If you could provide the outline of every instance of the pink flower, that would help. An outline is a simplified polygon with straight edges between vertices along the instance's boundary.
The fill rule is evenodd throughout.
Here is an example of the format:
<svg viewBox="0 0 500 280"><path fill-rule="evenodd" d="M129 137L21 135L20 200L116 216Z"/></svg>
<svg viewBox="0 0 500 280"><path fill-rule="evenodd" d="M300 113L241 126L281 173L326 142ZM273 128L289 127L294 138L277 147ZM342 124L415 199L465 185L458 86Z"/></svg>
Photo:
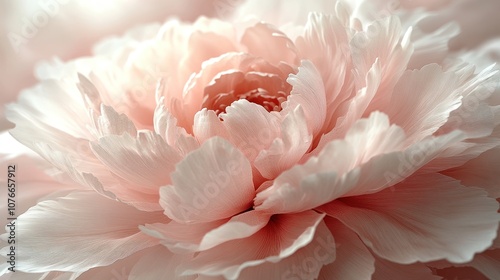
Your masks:
<svg viewBox="0 0 500 280"><path fill-rule="evenodd" d="M17 125L10 134L50 164L39 168L48 174L43 181L61 192L45 189L37 203L16 219L15 249L4 243L1 256L19 255L15 268L20 275L93 279L270 279L438 279L454 266L470 265L492 279L500 275L494 262L499 260L498 227L499 174L494 169L500 158L500 103L494 93L499 80L492 66L477 68L448 53L446 44L455 34L454 26L445 26L430 35L420 31L416 26L427 14L421 11L408 11L399 17L368 9L368 2L322 6L318 0L317 12L275 25L246 17L227 22L203 17L191 25L172 20L134 30L118 40L110 40L99 45L94 56L71 61L47 63L39 72L41 83L21 95L18 102L7 107L7 118ZM0 264L1 274L14 269L8 258ZM28 180L36 187L40 178L34 173ZM7 243L12 230L9 226L3 240ZM27 190L19 183L19 193Z"/></svg>

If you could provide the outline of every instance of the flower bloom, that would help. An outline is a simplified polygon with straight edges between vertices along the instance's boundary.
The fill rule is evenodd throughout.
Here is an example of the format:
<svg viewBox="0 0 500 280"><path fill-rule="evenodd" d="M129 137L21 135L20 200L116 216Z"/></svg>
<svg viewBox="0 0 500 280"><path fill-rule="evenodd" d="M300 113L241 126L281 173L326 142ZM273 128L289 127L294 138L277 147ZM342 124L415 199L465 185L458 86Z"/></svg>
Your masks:
<svg viewBox="0 0 500 280"><path fill-rule="evenodd" d="M367 3L360 1L352 6L342 2L307 16L303 25L297 20L283 27L251 20L228 22L203 17L189 25L172 20L128 33L121 39L101 43L94 56L63 63L48 64L40 71L41 83L24 93L7 110L7 118L17 125L10 134L48 162L46 184L62 191L46 196L17 219L16 273L39 274L44 277L78 277L82 279L107 279L124 275L131 279L407 279L436 279L459 266L471 266L492 279L500 274L494 262L499 260L498 227L499 174L494 169L500 158L500 105L493 95L498 80L492 67L480 69L447 54L446 43L455 33L454 26L446 26L429 35L413 28L424 15L409 11L403 16L366 17ZM1 272L8 272L9 262L0 263ZM7 244L1 251L5 257L11 250Z"/></svg>

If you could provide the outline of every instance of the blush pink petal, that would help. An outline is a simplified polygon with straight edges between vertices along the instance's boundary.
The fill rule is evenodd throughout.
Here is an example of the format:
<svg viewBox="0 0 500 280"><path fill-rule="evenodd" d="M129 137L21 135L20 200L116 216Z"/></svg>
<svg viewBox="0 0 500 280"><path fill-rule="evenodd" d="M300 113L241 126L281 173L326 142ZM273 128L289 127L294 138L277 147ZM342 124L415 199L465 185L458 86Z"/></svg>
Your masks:
<svg viewBox="0 0 500 280"><path fill-rule="evenodd" d="M230 136L231 142L242 151L246 158L252 161L257 157L260 151L269 147L274 139L278 137L280 118L276 115L269 112L261 106L243 99L234 102L226 109L226 113L220 115L224 125Z"/></svg>
<svg viewBox="0 0 500 280"><path fill-rule="evenodd" d="M264 59L274 65L284 62L290 65L297 65L299 58L294 43L282 32L272 25L261 22L252 27L246 29L241 40L242 44L247 47L247 52Z"/></svg>
<svg viewBox="0 0 500 280"><path fill-rule="evenodd" d="M18 254L23 256L23 262L18 264L17 268L21 271L28 272L61 271L84 271L94 267L105 266L143 249L156 245L158 241L140 232L138 227L140 222L152 222L164 220L160 212L156 214L138 211L134 208L101 196L91 191L73 192L66 197L44 201L31 208L17 219L18 226L17 237L19 244L17 248ZM5 256L7 248L4 247L1 251ZM78 254L66 254L78 250Z"/></svg>
<svg viewBox="0 0 500 280"><path fill-rule="evenodd" d="M157 134L149 132L139 132L136 139L127 133L118 136L114 135L104 136L97 141L91 143L92 150L96 156L111 172L124 181L121 185L108 189L124 202L134 205L141 201L149 204L152 206L140 210L158 211L162 209L158 203L159 199L158 191L161 186L170 183L170 175L175 169L175 164L181 160L179 153L165 143L163 139Z"/></svg>
<svg viewBox="0 0 500 280"><path fill-rule="evenodd" d="M283 108L282 115L287 113L298 105L302 106L308 125L310 132L314 135L319 133L325 120L326 112L326 101L324 84L323 84L321 76L312 62L306 60L302 60L298 73L290 75L287 81L292 87L292 90L286 101L282 104Z"/></svg>
<svg viewBox="0 0 500 280"><path fill-rule="evenodd" d="M189 280L196 280L197 276L184 276L184 277L176 275L176 270L177 266L189 260L191 256L187 255L175 255L166 248L162 246L156 246L145 250L143 255L136 264L134 264L129 274L127 279L133 280L164 279Z"/></svg>
<svg viewBox="0 0 500 280"><path fill-rule="evenodd" d="M324 84L327 110L326 109L327 116L326 120L331 120L331 116L339 105L349 97L348 82L348 77L352 74L348 72L352 66L348 44L350 39L343 22L339 18L335 16L316 13L311 13L304 29L304 34L296 39L296 44L303 58L312 62L320 74ZM335 67L331 67L330 61L336 61ZM324 126L328 127L328 122Z"/></svg>
<svg viewBox="0 0 500 280"><path fill-rule="evenodd" d="M360 32L354 35L350 43L354 69L358 85L363 86L366 75L374 63L378 60L381 66L381 79L378 91L370 105L371 108L380 108L385 106L391 96L391 92L395 85L406 69L406 66L413 52L413 47L410 42L409 37L409 30L401 39L402 29L400 20L394 16L390 16L376 21L366 28L366 31Z"/></svg>
<svg viewBox="0 0 500 280"><path fill-rule="evenodd" d="M365 244L373 250L379 256L397 263L406 264L418 261L426 262L445 258L453 262L467 262L471 260L474 254L487 249L495 238L500 218L497 201L488 197L486 192L480 189L465 187L455 180L446 176L435 174L419 175L408 179L393 187L374 194L343 199L319 208L328 214L338 219L358 234ZM474 239L468 238L474 235Z"/></svg>
<svg viewBox="0 0 500 280"><path fill-rule="evenodd" d="M254 163L255 166L263 177L270 179L276 178L279 174L292 167L299 161L308 150L312 143L312 136L309 131L307 124L307 120L301 107L297 105L296 109L288 113L280 125L281 135L273 141L268 149L260 151Z"/></svg>
<svg viewBox="0 0 500 280"><path fill-rule="evenodd" d="M411 142L418 141L427 135L432 135L441 126L447 121L451 111L457 109L460 105L461 98L460 91L455 90L459 87L459 76L451 72L444 72L438 64L432 64L424 67L420 70L416 70L405 72L394 89L394 93L390 104L388 108L388 114L393 122L404 128Z"/></svg>
<svg viewBox="0 0 500 280"><path fill-rule="evenodd" d="M308 211L300 214L274 216L265 227L251 236L246 238L230 241L206 251L200 252L192 261L179 266L184 274L194 274L198 273L209 276L216 276L221 275L229 279L253 279L258 276L262 279L278 279L284 275L292 273L291 268L292 264L301 267L305 256L314 255L314 250L322 245L325 253L313 270L303 272L307 278L313 278L317 276L322 265L332 262L335 257L335 244L330 233L322 221L324 216L313 211Z"/></svg>
<svg viewBox="0 0 500 280"><path fill-rule="evenodd" d="M400 264L391 262L377 257L375 263L375 271L371 279L376 280L397 279L420 280L425 279L434 280L438 280L442 279L442 278L433 274L430 268L425 265L421 263L405 264Z"/></svg>
<svg viewBox="0 0 500 280"><path fill-rule="evenodd" d="M498 182L500 182L500 172L499 174L498 169L500 158L500 147L496 147L483 153L479 156L469 161L461 166L444 171L443 174L454 178L461 181L463 185L483 188L488 191L489 195L494 198L500 198L500 190L498 187Z"/></svg>
<svg viewBox="0 0 500 280"><path fill-rule="evenodd" d="M215 221L221 219L228 218L249 208L255 193L252 178L252 170L249 162L238 149L222 138L215 137L206 142L197 150L189 154L180 162L176 165L176 169L171 175L173 185L162 187L160 191L160 203L168 217L178 222L185 223L194 223Z"/></svg>
<svg viewBox="0 0 500 280"><path fill-rule="evenodd" d="M208 110L204 108L198 112L196 114L194 119L193 132L199 142L202 143L211 138L217 136L221 137L225 139L229 139L229 134L225 126L221 121L213 110Z"/></svg>
<svg viewBox="0 0 500 280"><path fill-rule="evenodd" d="M282 213L299 212L319 206L340 197L359 195L376 192L389 187L401 181L438 156L452 144L464 139L463 133L457 132L437 137L430 137L399 152L405 139L400 129L395 126L389 126L386 116L380 113L373 113L369 120L360 120L348 134L353 143L374 138L379 139L379 143L385 143L388 154L374 146L372 150L357 149L346 140L337 140L329 143L317 157L312 157L303 165L297 165L279 175L270 187L258 193L255 200L255 205L257 210L273 213ZM399 139L400 143L381 140Z"/></svg>
<svg viewBox="0 0 500 280"><path fill-rule="evenodd" d="M48 174L50 167L44 160L32 151L28 149L15 140L7 131L0 133L0 167L4 170L8 170L8 166L15 165L15 174L18 179L22 178L22 182L23 188L29 189L29 192L17 191L15 200L22 201L16 207L16 216L20 215L40 201L50 197L63 196L72 191L80 189L84 189L84 187L74 184L69 184L62 181L58 181L53 177ZM7 221L7 203L2 203L0 207L0 214L3 221ZM0 196L7 198L7 187L0 189ZM8 183L7 176L0 178L0 182L6 187Z"/></svg>
<svg viewBox="0 0 500 280"><path fill-rule="evenodd" d="M330 231L333 235L338 246L336 248L336 258L334 262L323 267L321 271L318 279L323 280L338 279L349 280L370 279L375 270L375 259L367 248L355 233L343 225L338 221L330 217L326 217L325 222Z"/></svg>
<svg viewBox="0 0 500 280"><path fill-rule="evenodd" d="M197 140L192 135L188 134L184 128L178 126L178 122L176 118L167 110L164 104L164 99L163 97L156 101L158 103L154 113L154 131L162 137L166 142L170 146L174 148L183 156L196 149L199 148L199 144Z"/></svg>
<svg viewBox="0 0 500 280"><path fill-rule="evenodd" d="M256 211L249 211L227 219L205 223L200 223L192 225L181 224L173 221L167 224L149 224L140 228L147 234L160 238L162 243L173 252L186 253L190 253L208 250L223 243L230 241L249 237L267 225L270 219L270 215Z"/></svg>

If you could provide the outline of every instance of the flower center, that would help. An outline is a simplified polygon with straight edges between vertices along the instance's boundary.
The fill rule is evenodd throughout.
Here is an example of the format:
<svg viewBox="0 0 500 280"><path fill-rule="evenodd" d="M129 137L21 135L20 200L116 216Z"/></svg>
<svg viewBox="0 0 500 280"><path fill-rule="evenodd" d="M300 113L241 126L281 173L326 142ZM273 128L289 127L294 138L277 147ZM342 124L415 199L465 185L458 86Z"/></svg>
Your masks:
<svg viewBox="0 0 500 280"><path fill-rule="evenodd" d="M202 107L215 111L217 115L225 112L227 107L231 105L234 101L241 99L245 99L253 103L260 105L268 111L281 111L281 105L287 98L291 90L291 86L285 80L286 75L255 72L244 73L236 71L229 73L222 73L209 84L205 89Z"/></svg>

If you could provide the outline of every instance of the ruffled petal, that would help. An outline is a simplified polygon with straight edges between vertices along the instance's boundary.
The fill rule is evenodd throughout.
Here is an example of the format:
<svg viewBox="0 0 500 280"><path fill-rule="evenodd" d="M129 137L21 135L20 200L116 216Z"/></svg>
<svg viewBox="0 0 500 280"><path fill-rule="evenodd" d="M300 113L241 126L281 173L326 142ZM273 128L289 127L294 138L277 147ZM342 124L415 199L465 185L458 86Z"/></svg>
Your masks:
<svg viewBox="0 0 500 280"><path fill-rule="evenodd" d="M189 253L207 250L228 241L249 237L267 225L270 215L256 211L249 211L235 216L229 219L205 223L191 224L183 224L172 221L167 224L148 224L141 228L142 231L154 237L161 239L161 243L167 247L173 252L184 253Z"/></svg>
<svg viewBox="0 0 500 280"><path fill-rule="evenodd" d="M151 213L138 211L134 208L118 202L110 200L94 192L88 192L75 192L65 197L54 200L43 201L30 209L16 220L17 231L16 242L18 240L17 253L24 258L16 267L19 271L30 272L61 271L84 271L94 267L109 265L138 251L158 244L158 241L140 232L138 228L139 223L147 223L166 220L162 213ZM7 254L8 246L1 250L3 255ZM68 252L76 252L69 255Z"/></svg>
<svg viewBox="0 0 500 280"><path fill-rule="evenodd" d="M319 280L341 279L349 280L370 279L375 269L375 259L367 248L355 233L343 225L338 221L327 216L325 219L326 224L333 235L337 244L336 251L336 258L334 262L323 267L319 276ZM386 278L389 279L399 279L397 278Z"/></svg>
<svg viewBox="0 0 500 280"><path fill-rule="evenodd" d="M394 187L369 195L341 199L319 208L328 214L340 220L359 235L363 242L379 256L397 263L406 264L418 261L425 262L444 258L454 262L466 262L471 260L474 254L482 251L491 246L499 224L500 216L497 212L498 208L498 202L491 198L487 197L487 193L482 190L463 186L457 181L444 175L434 174L422 175L418 174L407 179Z"/></svg>
<svg viewBox="0 0 500 280"><path fill-rule="evenodd" d="M375 267L375 271L372 277L373 280L399 279L418 280L426 279L433 280L438 280L442 278L433 274L430 268L425 265L421 263L407 264L405 265L391 262L380 258L376 258Z"/></svg>
<svg viewBox="0 0 500 280"><path fill-rule="evenodd" d="M255 194L252 178L252 172L251 165L242 153L228 142L216 136L207 141L197 150L189 154L176 166L176 170L171 175L173 185L162 187L160 191L160 203L164 209L167 216L178 222L185 223L208 222L227 218L246 210L250 207Z"/></svg>
<svg viewBox="0 0 500 280"><path fill-rule="evenodd" d="M308 211L303 213L291 215L281 215L273 216L267 225L256 233L249 237L224 243L209 250L201 252L190 262L184 264L179 267L183 274L194 274L198 273L209 276L215 276L222 275L229 279L277 279L298 273L303 274L306 279L317 277L322 266L332 262L335 257L335 243L331 234L322 221L324 216L313 211Z"/></svg>
<svg viewBox="0 0 500 280"><path fill-rule="evenodd" d="M300 105L304 111L305 116L308 123L309 131L314 135L318 134L323 126L326 115L326 98L324 85L320 74L313 63L307 60L303 60L297 74L290 75L286 82L292 85L292 90L286 101L282 103L283 110L280 112L283 116Z"/></svg>
<svg viewBox="0 0 500 280"><path fill-rule="evenodd" d="M244 99L242 99L234 102L226 108L226 114L221 114L220 116L226 129L230 133L231 142L242 151L245 156L251 161L255 159L260 151L269 147L274 139L278 138L279 127L280 121L279 117L267 111L261 106L254 103L251 103Z"/></svg>
<svg viewBox="0 0 500 280"><path fill-rule="evenodd" d="M282 62L292 65L298 64L298 58L297 51L294 44L286 35L269 24L263 23L261 22L252 27L246 29L241 40L242 44L246 46L250 54L261 57L272 64L277 65Z"/></svg>
<svg viewBox="0 0 500 280"><path fill-rule="evenodd" d="M281 124L281 135L273 141L269 149L261 151L255 160L254 165L258 170L262 176L269 179L273 179L284 171L295 165L304 155L312 144L312 135L309 133L307 125L307 120L301 107L300 106L287 115Z"/></svg>

